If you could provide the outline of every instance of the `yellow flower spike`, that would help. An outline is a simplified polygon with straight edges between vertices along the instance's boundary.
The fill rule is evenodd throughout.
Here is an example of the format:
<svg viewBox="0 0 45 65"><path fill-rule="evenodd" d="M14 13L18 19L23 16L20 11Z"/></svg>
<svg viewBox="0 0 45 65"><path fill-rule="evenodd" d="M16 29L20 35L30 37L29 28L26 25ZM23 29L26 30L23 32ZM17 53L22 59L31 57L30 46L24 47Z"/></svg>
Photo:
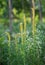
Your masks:
<svg viewBox="0 0 45 65"><path fill-rule="evenodd" d="M5 32L8 37L8 42L9 42L8 46L10 46L10 44L11 38L9 33L7 32Z"/></svg>
<svg viewBox="0 0 45 65"><path fill-rule="evenodd" d="M26 32L26 18L24 13L24 32Z"/></svg>
<svg viewBox="0 0 45 65"><path fill-rule="evenodd" d="M23 45L23 25L24 24L20 23L20 27L21 37L21 42Z"/></svg>
<svg viewBox="0 0 45 65"><path fill-rule="evenodd" d="M20 23L20 31L22 34L23 30L23 26L22 25L24 24Z"/></svg>
<svg viewBox="0 0 45 65"><path fill-rule="evenodd" d="M35 30L35 12L33 7L32 10L32 30L33 28L32 32L34 38Z"/></svg>
<svg viewBox="0 0 45 65"><path fill-rule="evenodd" d="M8 40L9 44L8 42L9 49L8 50L9 58L9 60L11 55L10 50L10 44L11 38L9 33L7 32L4 33L8 36ZM10 62L8 62L8 65L10 65Z"/></svg>
<svg viewBox="0 0 45 65"><path fill-rule="evenodd" d="M26 39L26 17L24 13L24 43Z"/></svg>

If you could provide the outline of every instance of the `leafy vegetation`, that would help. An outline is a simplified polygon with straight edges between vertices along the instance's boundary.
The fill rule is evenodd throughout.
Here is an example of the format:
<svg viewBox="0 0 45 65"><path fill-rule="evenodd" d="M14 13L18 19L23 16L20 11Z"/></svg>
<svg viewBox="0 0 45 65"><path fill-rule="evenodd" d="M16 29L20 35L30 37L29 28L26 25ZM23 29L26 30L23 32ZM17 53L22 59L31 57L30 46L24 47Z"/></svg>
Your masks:
<svg viewBox="0 0 45 65"><path fill-rule="evenodd" d="M15 1L17 0L10 1L12 0L9 1L3 0L4 1L0 0L0 12L1 10L0 17L0 65L45 65L45 16L41 14L44 13L45 13L44 4L45 6L44 1L44 0L43 1L41 0L41 3L40 2L40 0L37 1L38 0L35 0L35 1L34 3L34 0L31 1L33 2L30 1L28 0L22 1L24 0L20 1L22 0ZM11 3L11 9L9 8L10 6L8 6L9 2ZM42 6L42 11L40 7L38 10L39 5ZM39 16L38 14L39 11ZM38 1L39 3L37 3ZM32 4L31 6L31 2ZM31 9L32 7L32 11ZM8 14L9 12L9 16ZM34 5L35 4L35 7ZM14 16L11 16L12 15Z"/></svg>

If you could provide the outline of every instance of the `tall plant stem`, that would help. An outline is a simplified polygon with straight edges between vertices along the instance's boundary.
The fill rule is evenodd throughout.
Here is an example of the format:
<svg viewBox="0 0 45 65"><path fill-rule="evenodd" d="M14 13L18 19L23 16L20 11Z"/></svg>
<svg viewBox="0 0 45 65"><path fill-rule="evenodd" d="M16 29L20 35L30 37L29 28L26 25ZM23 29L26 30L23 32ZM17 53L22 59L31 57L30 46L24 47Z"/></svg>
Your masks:
<svg viewBox="0 0 45 65"><path fill-rule="evenodd" d="M23 25L24 24L20 23L20 28L21 38L21 42L23 45Z"/></svg>
<svg viewBox="0 0 45 65"><path fill-rule="evenodd" d="M34 0L32 0L32 32L34 38L35 32L35 4Z"/></svg>
<svg viewBox="0 0 45 65"><path fill-rule="evenodd" d="M8 50L9 58L8 57L9 60L8 65L10 65L10 55L11 57L10 50L10 44L11 38L9 33L7 32L5 32L8 38L8 48L9 46Z"/></svg>

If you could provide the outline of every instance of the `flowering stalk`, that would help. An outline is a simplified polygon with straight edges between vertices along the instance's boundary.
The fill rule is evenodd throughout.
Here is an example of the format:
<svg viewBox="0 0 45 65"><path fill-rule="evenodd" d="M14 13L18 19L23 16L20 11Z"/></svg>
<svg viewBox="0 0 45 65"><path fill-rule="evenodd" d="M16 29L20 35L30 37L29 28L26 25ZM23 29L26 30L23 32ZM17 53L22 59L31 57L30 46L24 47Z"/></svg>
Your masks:
<svg viewBox="0 0 45 65"><path fill-rule="evenodd" d="M8 37L8 43L9 41L8 45L10 48L10 43L11 39L10 34L7 32L5 32Z"/></svg>
<svg viewBox="0 0 45 65"><path fill-rule="evenodd" d="M32 29L33 39L34 39L36 27L34 26L36 26L35 19L35 4L34 0L32 0Z"/></svg>
<svg viewBox="0 0 45 65"><path fill-rule="evenodd" d="M10 50L10 44L11 38L9 33L7 32L5 32L8 37L8 45L9 49L8 50L9 56L8 60L9 59L8 65L10 65L10 55L11 57Z"/></svg>
<svg viewBox="0 0 45 65"><path fill-rule="evenodd" d="M24 43L26 39L26 18L24 13Z"/></svg>
<svg viewBox="0 0 45 65"><path fill-rule="evenodd" d="M24 13L24 32L26 32L26 18Z"/></svg>
<svg viewBox="0 0 45 65"><path fill-rule="evenodd" d="M23 25L24 24L20 23L20 27L21 37L21 42L23 45Z"/></svg>

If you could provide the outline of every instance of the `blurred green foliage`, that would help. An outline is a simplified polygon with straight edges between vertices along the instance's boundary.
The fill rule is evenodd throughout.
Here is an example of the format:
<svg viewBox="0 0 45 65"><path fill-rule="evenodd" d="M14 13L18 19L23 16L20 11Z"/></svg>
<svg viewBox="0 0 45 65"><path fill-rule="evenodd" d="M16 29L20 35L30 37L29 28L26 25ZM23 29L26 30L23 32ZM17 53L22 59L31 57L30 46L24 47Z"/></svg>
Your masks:
<svg viewBox="0 0 45 65"><path fill-rule="evenodd" d="M34 41L33 40L32 35L31 22L30 25L28 21L27 25L27 29L26 40L24 40L23 46L21 43L21 37L20 36L16 38L17 42L15 41L15 37L17 33L20 33L19 29L20 28L16 26L20 23L17 23L16 25L16 23L13 25L15 30L15 34L13 31L12 36L12 40L10 40L10 46L7 45L9 44L7 35L5 33L7 29L5 31L5 27L4 24L1 24L0 27L0 64L1 62L5 65L17 65L15 64L20 65L39 65L37 64L42 65L44 65L45 63L45 23L38 22L36 27L36 31ZM17 28L18 28L18 29L17 30ZM17 31L17 32L16 33L16 31Z"/></svg>
<svg viewBox="0 0 45 65"><path fill-rule="evenodd" d="M23 23L23 28L24 30L24 14L22 5L22 1L20 0L12 0L12 10L14 18L13 21L12 26L13 24L13 29L11 37L11 40L9 40L8 35L7 36L5 32L8 32L9 34L9 16L8 12L9 14L8 10L9 12L8 5L8 0L0 0L0 65L1 65L1 63L4 65L45 65L45 0L41 0L42 2L42 11L44 18L43 16L43 21L42 23L39 19L39 15L37 13L39 12L38 5L38 0L35 0L35 6L36 14L35 18L36 28L36 32L34 36L34 37L33 39L32 30L32 24L30 16L30 8L31 8L29 0L25 0L24 3L24 7L26 18L26 37L23 30L22 35L23 34L24 34L23 37L24 37L23 41L23 45L21 39L22 38L21 35L17 36L17 38L16 36L17 34L21 34L20 31L20 23ZM15 38L15 36L16 37L16 41Z"/></svg>

